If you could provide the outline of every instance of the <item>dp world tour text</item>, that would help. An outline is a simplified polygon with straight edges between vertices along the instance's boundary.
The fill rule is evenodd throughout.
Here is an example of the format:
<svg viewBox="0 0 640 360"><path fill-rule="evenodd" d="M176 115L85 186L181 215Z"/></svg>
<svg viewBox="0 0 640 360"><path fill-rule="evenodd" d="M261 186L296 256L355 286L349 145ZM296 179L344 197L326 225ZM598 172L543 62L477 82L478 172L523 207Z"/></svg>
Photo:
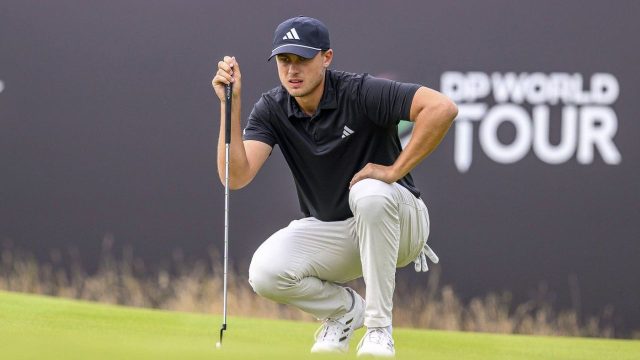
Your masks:
<svg viewBox="0 0 640 360"><path fill-rule="evenodd" d="M458 72L451 71L442 73L440 90L458 103L459 113L456 120L454 154L456 166L460 172L469 171L473 156L474 122L478 122L478 141L483 152L492 160L499 163L508 164L520 161L531 151L542 161L549 164L560 164L568 161L575 155L580 164L590 164L594 162L595 152L599 153L605 163L613 165L620 164L622 157L613 139L618 129L618 118L612 106L619 96L620 87L617 80L612 74L596 73L591 76L588 89L584 89L583 75L574 73L508 73ZM504 123L511 124L515 130L515 139L507 145L498 139L498 127ZM560 121L560 143L552 144L549 134L550 124L554 121ZM552 107L560 107L559 118L551 117Z"/></svg>

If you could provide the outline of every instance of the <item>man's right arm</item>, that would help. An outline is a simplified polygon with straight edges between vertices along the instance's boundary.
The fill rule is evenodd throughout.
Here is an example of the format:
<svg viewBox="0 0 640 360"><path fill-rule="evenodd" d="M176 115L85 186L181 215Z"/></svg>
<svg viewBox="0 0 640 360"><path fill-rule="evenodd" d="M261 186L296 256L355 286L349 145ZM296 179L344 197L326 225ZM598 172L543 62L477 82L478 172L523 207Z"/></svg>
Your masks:
<svg viewBox="0 0 640 360"><path fill-rule="evenodd" d="M231 118L231 134L229 154L229 185L231 189L239 189L250 183L271 153L272 147L265 143L253 140L242 141L241 119L241 75L239 66L234 57L225 56L223 60L218 63L218 70L212 81L213 88L221 103L220 116L220 129L218 142L217 161L218 173L221 183L225 184L225 107L226 103L225 94L225 86L233 82Z"/></svg>

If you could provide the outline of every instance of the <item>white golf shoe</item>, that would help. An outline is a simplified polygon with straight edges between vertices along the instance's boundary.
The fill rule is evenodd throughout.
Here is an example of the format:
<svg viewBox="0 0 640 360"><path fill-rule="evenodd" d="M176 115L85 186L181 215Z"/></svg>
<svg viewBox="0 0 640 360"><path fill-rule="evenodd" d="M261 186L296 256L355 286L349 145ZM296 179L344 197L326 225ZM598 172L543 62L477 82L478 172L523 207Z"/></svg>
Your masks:
<svg viewBox="0 0 640 360"><path fill-rule="evenodd" d="M364 324L365 300L351 289L346 288L353 296L354 303L352 309L341 317L334 319L326 319L320 328L316 332L315 337L316 341L311 349L311 353L344 353L348 352L349 346L349 342L355 330L361 328Z"/></svg>
<svg viewBox="0 0 640 360"><path fill-rule="evenodd" d="M357 355L359 357L365 356L382 357L394 357L395 355L394 342L391 334L383 328L369 328L359 344Z"/></svg>

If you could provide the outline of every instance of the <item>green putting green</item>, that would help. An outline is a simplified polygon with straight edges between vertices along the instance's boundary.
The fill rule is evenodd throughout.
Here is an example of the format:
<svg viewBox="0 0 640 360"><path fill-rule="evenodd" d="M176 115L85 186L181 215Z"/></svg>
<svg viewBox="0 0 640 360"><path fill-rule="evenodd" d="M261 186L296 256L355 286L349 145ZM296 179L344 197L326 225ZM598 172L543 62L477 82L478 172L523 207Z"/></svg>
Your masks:
<svg viewBox="0 0 640 360"><path fill-rule="evenodd" d="M279 321L231 316L222 349L215 349L221 322L220 316L162 311L114 306L56 298L5 292L0 291L0 359L236 359L345 359L345 356L312 356L308 354L317 324L301 322ZM640 359L640 341L504 335L401 329L394 329L398 359L577 359ZM360 330L352 341L350 353L346 358L355 358L355 346L364 331Z"/></svg>

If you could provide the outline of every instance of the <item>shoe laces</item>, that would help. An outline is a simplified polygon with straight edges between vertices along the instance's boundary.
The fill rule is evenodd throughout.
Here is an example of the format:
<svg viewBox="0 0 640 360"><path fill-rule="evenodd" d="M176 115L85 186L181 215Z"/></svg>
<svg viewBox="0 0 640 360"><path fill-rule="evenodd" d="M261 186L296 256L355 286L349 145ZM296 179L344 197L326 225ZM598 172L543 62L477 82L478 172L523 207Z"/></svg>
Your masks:
<svg viewBox="0 0 640 360"><path fill-rule="evenodd" d="M321 327L317 330L315 336L317 340L321 339L326 340L335 340L342 331L342 324L334 320L325 320Z"/></svg>
<svg viewBox="0 0 640 360"><path fill-rule="evenodd" d="M320 328L316 331L315 336L316 340L334 341L336 342L340 340L340 338L344 332L344 329L348 327L336 320L331 319L327 319Z"/></svg>
<svg viewBox="0 0 640 360"><path fill-rule="evenodd" d="M389 333L385 330L381 328L370 328L360 342L357 348L360 348L365 341L376 344L380 345L384 345L390 348L394 347L393 341Z"/></svg>

